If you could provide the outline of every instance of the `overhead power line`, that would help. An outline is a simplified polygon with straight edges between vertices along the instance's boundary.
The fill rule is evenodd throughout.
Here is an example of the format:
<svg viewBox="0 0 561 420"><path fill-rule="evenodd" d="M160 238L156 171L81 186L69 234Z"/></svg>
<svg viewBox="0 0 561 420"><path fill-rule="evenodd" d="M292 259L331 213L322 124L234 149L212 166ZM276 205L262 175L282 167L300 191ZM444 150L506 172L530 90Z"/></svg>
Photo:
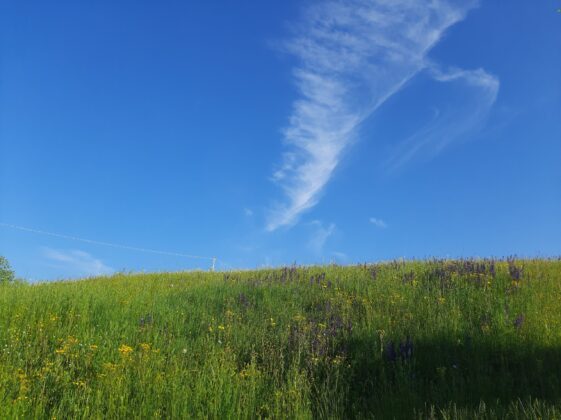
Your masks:
<svg viewBox="0 0 561 420"><path fill-rule="evenodd" d="M188 254L164 251L152 249L130 246L94 240L73 236L57 233L40 230L27 227L4 223L0 222L0 226L27 232L65 239L82 242L90 244L110 247L127 250L149 253L162 255L173 256L192 259L198 259L212 261L212 270L214 271L216 262L218 261L216 257L211 257Z"/></svg>

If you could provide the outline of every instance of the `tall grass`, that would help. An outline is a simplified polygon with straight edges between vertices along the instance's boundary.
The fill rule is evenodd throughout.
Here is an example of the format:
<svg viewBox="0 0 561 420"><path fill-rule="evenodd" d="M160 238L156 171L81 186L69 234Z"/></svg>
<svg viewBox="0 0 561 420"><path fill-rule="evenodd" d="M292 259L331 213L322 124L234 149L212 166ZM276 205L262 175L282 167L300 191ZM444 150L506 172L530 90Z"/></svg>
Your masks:
<svg viewBox="0 0 561 420"><path fill-rule="evenodd" d="M68 282L0 285L0 417L16 418L289 418L561 418L561 261L548 260L477 261L430 261L344 267L334 266L219 273L180 273L124 275Z"/></svg>

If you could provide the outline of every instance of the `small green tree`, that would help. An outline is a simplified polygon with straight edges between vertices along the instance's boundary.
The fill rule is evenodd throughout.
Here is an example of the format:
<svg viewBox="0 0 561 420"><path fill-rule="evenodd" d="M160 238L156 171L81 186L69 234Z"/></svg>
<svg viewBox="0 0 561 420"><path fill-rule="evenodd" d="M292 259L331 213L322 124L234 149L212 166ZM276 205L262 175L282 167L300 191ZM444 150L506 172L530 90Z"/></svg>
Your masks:
<svg viewBox="0 0 561 420"><path fill-rule="evenodd" d="M6 283L13 282L15 279L14 273L10 266L10 265L6 258L0 256L0 284L2 283Z"/></svg>

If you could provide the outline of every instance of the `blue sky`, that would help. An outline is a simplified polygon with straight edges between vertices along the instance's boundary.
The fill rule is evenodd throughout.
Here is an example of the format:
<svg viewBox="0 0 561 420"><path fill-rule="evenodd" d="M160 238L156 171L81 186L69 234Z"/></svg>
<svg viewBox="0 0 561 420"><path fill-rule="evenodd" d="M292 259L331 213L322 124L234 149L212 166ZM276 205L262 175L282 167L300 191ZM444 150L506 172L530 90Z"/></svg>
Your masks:
<svg viewBox="0 0 561 420"><path fill-rule="evenodd" d="M220 269L335 262L343 264L401 258L502 256L558 256L561 252L561 15L555 12L560 2L440 0L341 0L337 1L230 2L222 1L169 2L125 1L70 2L4 1L0 7L0 254L7 257L19 276L32 280L80 277L117 271L208 269L214 256ZM199 260L174 253L206 257Z"/></svg>

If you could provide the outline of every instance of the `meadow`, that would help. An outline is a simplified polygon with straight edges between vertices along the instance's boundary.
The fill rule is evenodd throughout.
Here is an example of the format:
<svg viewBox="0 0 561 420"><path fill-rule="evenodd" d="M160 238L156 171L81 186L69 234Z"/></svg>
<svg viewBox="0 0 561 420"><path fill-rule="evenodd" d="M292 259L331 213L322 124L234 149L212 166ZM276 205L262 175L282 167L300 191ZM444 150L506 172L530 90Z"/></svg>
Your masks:
<svg viewBox="0 0 561 420"><path fill-rule="evenodd" d="M35 284L20 282L0 284L0 418L213 418L406 418L561 418L561 260L486 260L433 260L347 266L290 267L252 271L133 274L120 273L109 277Z"/></svg>

